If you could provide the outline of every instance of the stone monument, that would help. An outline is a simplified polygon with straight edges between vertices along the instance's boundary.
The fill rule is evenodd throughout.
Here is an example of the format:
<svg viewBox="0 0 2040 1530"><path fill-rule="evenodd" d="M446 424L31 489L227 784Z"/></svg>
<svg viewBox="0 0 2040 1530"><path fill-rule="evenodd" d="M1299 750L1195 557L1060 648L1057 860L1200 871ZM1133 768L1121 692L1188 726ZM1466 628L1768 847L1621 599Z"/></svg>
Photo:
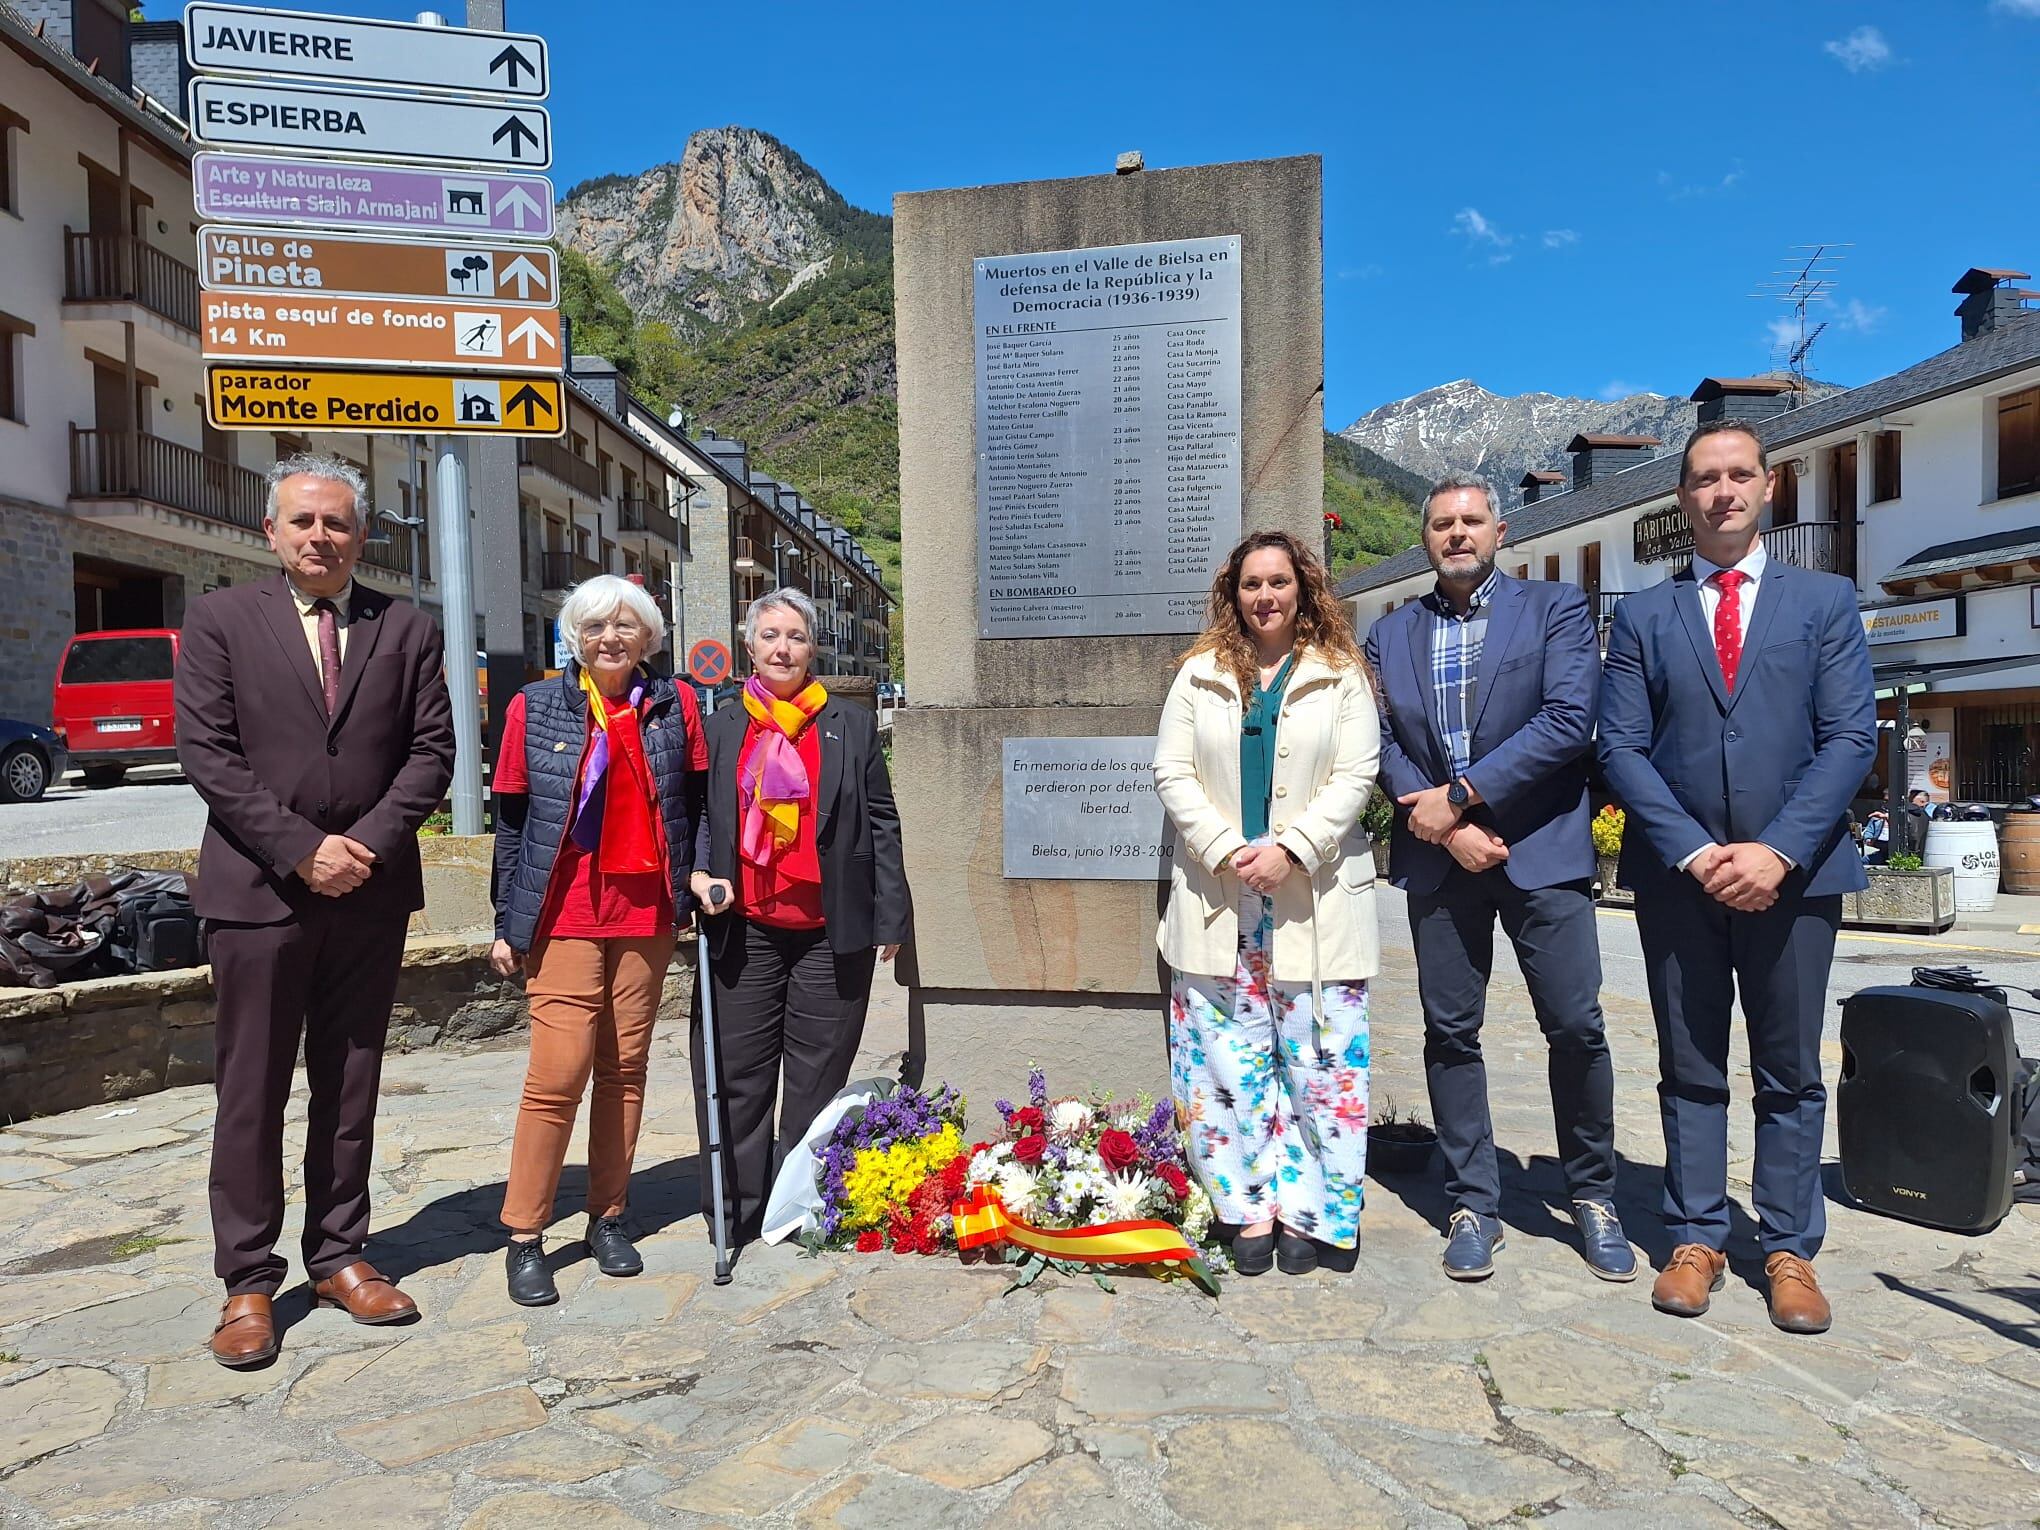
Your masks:
<svg viewBox="0 0 2040 1530"><path fill-rule="evenodd" d="M1322 525L1322 280L1320 163L1315 156L898 195L894 208L906 628L911 642L910 704L896 715L894 770L916 912L916 940L901 962L910 997L910 1069L957 1084L981 1102L1022 1088L1030 1062L1050 1068L1052 1087L1167 1092L1163 971L1153 942L1172 850L1146 768L1174 661L1200 628L1211 577L1242 531L1285 528L1316 546Z"/></svg>

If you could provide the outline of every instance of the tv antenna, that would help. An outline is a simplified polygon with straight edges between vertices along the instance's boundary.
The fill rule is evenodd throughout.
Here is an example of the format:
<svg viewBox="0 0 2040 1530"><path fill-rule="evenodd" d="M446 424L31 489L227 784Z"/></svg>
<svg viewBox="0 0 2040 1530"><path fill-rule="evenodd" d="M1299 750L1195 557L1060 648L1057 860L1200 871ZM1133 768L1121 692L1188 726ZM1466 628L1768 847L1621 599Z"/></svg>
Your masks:
<svg viewBox="0 0 2040 1530"><path fill-rule="evenodd" d="M1816 305L1832 302L1841 263L1853 243L1829 241L1788 246L1785 264L1757 283L1750 297L1787 306L1792 317L1773 322L1769 368L1773 374L1782 373L1804 385L1808 379L1807 356L1828 325L1827 321L1810 317Z"/></svg>

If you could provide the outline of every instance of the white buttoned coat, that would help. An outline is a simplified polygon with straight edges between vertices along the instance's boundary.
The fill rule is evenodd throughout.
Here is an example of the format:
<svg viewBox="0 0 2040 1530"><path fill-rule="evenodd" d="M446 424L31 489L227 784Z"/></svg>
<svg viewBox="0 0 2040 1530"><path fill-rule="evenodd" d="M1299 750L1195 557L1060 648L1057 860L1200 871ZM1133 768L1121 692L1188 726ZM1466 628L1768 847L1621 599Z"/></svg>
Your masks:
<svg viewBox="0 0 2040 1530"><path fill-rule="evenodd" d="M1271 969L1276 981L1316 983L1363 981L1379 969L1371 842L1357 825L1377 776L1380 741L1376 703L1364 665L1335 668L1315 650L1305 650L1294 664L1277 722L1269 824L1272 836L1298 863L1276 891ZM1207 652L1190 658L1179 670L1165 702L1153 766L1158 793L1176 831L1169 901L1158 932L1158 948L1174 970L1229 978L1237 968L1241 885L1228 863L1246 843L1240 801L1240 756L1243 701L1236 680Z"/></svg>

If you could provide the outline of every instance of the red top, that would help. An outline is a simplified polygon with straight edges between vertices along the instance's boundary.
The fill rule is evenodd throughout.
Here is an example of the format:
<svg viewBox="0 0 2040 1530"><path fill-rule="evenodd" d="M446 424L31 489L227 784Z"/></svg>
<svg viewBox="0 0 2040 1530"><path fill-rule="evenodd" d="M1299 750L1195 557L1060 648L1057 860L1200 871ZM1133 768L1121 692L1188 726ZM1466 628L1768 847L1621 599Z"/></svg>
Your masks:
<svg viewBox="0 0 2040 1530"><path fill-rule="evenodd" d="M639 793L620 793L610 798L611 808L628 803L644 814L663 867L656 872L610 875L568 835L563 837L550 877L536 937L592 939L646 937L671 931L675 925L670 872L670 850L658 825L656 798L643 748L640 715L625 697L608 704L611 747L610 776L618 784L634 780L644 789ZM491 791L504 795L528 795L525 698L520 691L507 706ZM707 770L706 743L691 687L678 686L681 722L688 732L688 769ZM576 800L594 726L591 719L574 783Z"/></svg>
<svg viewBox="0 0 2040 1530"><path fill-rule="evenodd" d="M820 864L816 838L816 825L821 769L820 729L811 721L796 741L796 748L811 785L811 799L801 807L797 836L768 871L753 867L739 858L735 893L738 907L754 922L783 929L812 930L824 927ZM743 773L761 733L756 719L749 722L737 765L740 814Z"/></svg>

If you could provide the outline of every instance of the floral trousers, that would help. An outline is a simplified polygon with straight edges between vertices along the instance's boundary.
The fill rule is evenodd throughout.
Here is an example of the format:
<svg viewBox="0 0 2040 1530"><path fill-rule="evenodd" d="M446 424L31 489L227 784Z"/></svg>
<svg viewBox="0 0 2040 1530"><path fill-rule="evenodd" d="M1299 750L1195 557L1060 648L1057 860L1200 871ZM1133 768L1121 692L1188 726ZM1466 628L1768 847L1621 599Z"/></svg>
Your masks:
<svg viewBox="0 0 2040 1530"><path fill-rule="evenodd" d="M1190 1165L1211 1198L1218 1220L1242 1226L1271 1217L1336 1249L1356 1246L1364 1194L1369 1062L1368 983L1324 982L1322 1017L1314 1014L1312 985L1276 982L1269 973L1274 913L1270 900L1250 897L1242 907L1242 940L1234 976L1223 978L1178 972L1173 975L1169 1020L1173 1096L1188 1139Z"/></svg>

